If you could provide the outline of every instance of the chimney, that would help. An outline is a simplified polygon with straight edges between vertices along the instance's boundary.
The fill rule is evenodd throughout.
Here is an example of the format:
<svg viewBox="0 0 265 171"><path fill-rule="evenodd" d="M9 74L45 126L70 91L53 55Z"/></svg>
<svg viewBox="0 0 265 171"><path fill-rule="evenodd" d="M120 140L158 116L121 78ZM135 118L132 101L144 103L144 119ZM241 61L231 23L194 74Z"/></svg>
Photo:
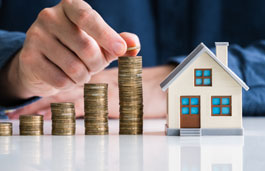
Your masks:
<svg viewBox="0 0 265 171"><path fill-rule="evenodd" d="M228 66L228 49L229 43L227 42L215 42L216 50L216 55L219 60L226 66Z"/></svg>

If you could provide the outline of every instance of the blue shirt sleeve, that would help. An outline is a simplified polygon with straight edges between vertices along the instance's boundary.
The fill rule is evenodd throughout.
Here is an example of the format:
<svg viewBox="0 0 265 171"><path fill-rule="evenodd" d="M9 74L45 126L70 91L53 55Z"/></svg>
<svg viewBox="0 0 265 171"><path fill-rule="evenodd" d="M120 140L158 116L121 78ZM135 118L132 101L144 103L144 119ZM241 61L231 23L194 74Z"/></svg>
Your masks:
<svg viewBox="0 0 265 171"><path fill-rule="evenodd" d="M11 58L22 46L25 38L25 34L20 32L11 32L0 30L0 68L4 68L3 67Z"/></svg>
<svg viewBox="0 0 265 171"><path fill-rule="evenodd" d="M14 55L22 46L24 42L25 37L25 33L19 32L10 32L2 30L0 30L0 69L4 67L7 63L7 62L11 60ZM40 98L36 97L32 97L32 98L25 100L18 100L14 102L10 103L10 105L5 105L1 104L4 102L0 102L0 115L3 115L5 110L11 109L15 109L23 106L33 102ZM1 0L0 3L1 5Z"/></svg>
<svg viewBox="0 0 265 171"><path fill-rule="evenodd" d="M228 64L231 69L250 87L250 91L243 91L243 111L245 116L264 116L265 111L265 107L264 103L265 99L265 74L264 70L265 66L265 40L261 40L251 44L245 47L242 47L238 45L232 45L229 49L229 59Z"/></svg>
<svg viewBox="0 0 265 171"><path fill-rule="evenodd" d="M264 116L265 111L265 107L264 103L265 99L265 46L265 40L261 40L253 43L245 47L235 44L229 45L228 54L228 64L229 68L239 76L250 88L247 92L243 90L243 116ZM169 62L173 62L178 63L182 62L186 56L179 56L177 57L172 57ZM212 51L215 52L215 48L211 48Z"/></svg>

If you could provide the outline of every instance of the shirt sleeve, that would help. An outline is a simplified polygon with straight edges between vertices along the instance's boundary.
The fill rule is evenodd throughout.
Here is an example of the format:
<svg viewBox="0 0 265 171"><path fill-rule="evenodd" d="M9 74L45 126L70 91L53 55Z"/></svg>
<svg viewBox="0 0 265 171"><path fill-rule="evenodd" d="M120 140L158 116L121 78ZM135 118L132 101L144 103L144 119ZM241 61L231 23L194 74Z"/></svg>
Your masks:
<svg viewBox="0 0 265 171"><path fill-rule="evenodd" d="M11 60L14 55L22 46L24 42L25 38L25 33L19 32L12 32L1 30L0 31L0 69L4 67L7 63L7 62ZM13 102L8 105L3 105L3 102L0 102L0 115L4 113L5 110L14 109L24 106L33 102L39 99L39 97L32 97L32 98L25 100L18 100ZM0 4L1 4L1 0L0 0Z"/></svg>
<svg viewBox="0 0 265 171"><path fill-rule="evenodd" d="M265 55L265 40L261 40L244 47L236 44L232 44L228 49L228 64L229 68L243 80L249 87L249 91L243 90L243 116L264 116L265 114ZM169 62L173 62L178 63L182 62L186 56L179 56L177 57L172 57ZM215 53L215 47L210 49Z"/></svg>

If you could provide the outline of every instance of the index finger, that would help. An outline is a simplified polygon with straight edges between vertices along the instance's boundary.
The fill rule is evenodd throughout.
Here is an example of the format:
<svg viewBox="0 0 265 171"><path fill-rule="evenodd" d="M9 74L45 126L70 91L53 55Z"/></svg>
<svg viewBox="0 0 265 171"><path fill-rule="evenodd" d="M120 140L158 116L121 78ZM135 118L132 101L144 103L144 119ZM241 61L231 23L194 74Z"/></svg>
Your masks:
<svg viewBox="0 0 265 171"><path fill-rule="evenodd" d="M91 6L82 0L64 0L62 4L65 15L75 24L81 29L85 31L85 32L96 40L99 44L102 47L107 51L114 56L118 56L123 55L126 51L127 46L125 42L118 33L113 30L103 19Z"/></svg>

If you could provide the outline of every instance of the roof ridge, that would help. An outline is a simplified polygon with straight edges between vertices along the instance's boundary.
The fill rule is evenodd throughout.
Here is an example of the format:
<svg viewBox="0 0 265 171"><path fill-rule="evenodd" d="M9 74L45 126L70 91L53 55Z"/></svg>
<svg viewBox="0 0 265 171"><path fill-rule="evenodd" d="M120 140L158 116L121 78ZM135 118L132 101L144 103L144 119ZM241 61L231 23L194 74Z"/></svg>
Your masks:
<svg viewBox="0 0 265 171"><path fill-rule="evenodd" d="M180 71L182 71L188 67L187 65L197 58L201 52L205 52L202 50L205 50L209 55L209 56L213 58L215 62L219 64L233 79L247 91L249 88L231 69L227 66L224 65L216 56L205 44L201 42L183 61L164 79L165 80L161 82L160 86L164 92L166 90L172 82L183 72Z"/></svg>

